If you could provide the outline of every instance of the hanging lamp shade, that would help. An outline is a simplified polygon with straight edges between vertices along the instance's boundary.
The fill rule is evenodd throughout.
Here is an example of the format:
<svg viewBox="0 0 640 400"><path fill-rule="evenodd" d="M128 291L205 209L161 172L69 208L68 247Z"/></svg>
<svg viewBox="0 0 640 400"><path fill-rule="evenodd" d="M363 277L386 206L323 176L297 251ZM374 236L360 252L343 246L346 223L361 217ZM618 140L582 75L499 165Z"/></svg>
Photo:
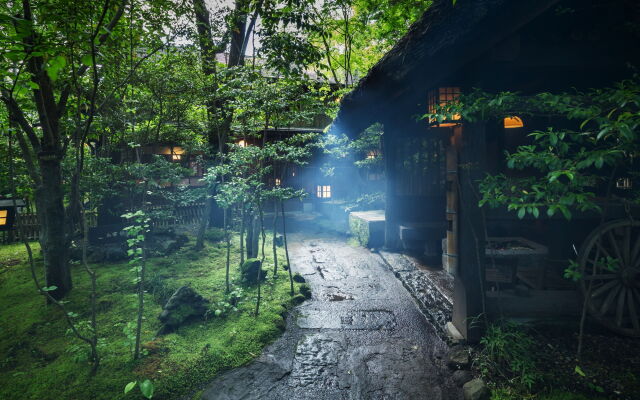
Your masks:
<svg viewBox="0 0 640 400"><path fill-rule="evenodd" d="M522 119L516 116L511 116L513 117L505 117L504 120L503 124L505 129L521 128L525 126L524 125Z"/></svg>

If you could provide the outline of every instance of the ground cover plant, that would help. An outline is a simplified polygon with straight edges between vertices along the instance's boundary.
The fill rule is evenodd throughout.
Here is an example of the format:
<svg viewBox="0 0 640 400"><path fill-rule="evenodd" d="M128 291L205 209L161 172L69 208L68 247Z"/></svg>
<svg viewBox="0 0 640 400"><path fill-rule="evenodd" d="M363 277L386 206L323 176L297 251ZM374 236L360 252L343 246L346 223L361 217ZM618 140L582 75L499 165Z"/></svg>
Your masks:
<svg viewBox="0 0 640 400"><path fill-rule="evenodd" d="M541 323L522 325L512 322L502 321L490 325L475 354L473 366L476 374L480 375L489 385L492 391L492 400L536 399L541 400L573 400L613 398L618 399L636 399L640 394L640 380L635 367L640 360L634 350L638 345L638 339L613 336L601 328L595 327L585 332L583 356L578 360L576 354L578 329L560 324Z"/></svg>
<svg viewBox="0 0 640 400"><path fill-rule="evenodd" d="M259 316L255 316L256 286L241 285L238 267L231 269L232 293L225 297L225 267L226 251L224 242L207 243L202 251L194 252L189 245L168 257L148 258L141 356L139 361L133 361L137 301L136 286L126 263L91 264L97 273L100 290L97 297L101 366L95 377L89 377L88 346L64 334L66 327L57 310L45 305L42 297L37 295L26 262L26 255L22 243L0 247L0 301L4 306L0 318L0 399L62 399L83 398L106 399L135 398L142 394L136 389L125 396L123 388L131 381L152 380L155 390L153 399L174 398L198 387L220 372L247 363L259 354L264 346L276 338L283 328L286 309L292 303L287 272L281 269L275 280L271 272L262 284L262 302ZM155 338L160 325L157 317L161 310L161 304L176 288L187 284L211 302L211 308L205 320L197 319L173 333ZM71 268L77 285L69 298L68 308L77 314L76 322L82 329L89 314L89 306L85 300L90 290L90 281L78 265ZM234 251L231 255L232 266L239 263L239 255ZM234 250L240 246L235 235L232 242ZM272 258L267 254L265 265L272 265Z"/></svg>

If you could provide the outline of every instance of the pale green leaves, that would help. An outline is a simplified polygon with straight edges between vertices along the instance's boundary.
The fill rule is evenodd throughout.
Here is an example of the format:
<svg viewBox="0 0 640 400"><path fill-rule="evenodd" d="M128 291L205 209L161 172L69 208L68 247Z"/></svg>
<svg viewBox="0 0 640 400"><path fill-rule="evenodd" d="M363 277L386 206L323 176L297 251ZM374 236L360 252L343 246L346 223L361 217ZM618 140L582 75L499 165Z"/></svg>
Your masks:
<svg viewBox="0 0 640 400"><path fill-rule="evenodd" d="M46 69L47 74L52 81L56 81L59 77L59 73L64 69L67 64L67 61L65 57L61 55L49 59L45 66L45 71Z"/></svg>
<svg viewBox="0 0 640 400"><path fill-rule="evenodd" d="M152 399L154 392L154 384L149 380L147 379L139 383L139 387L141 392L144 397L148 399ZM132 390L138 385L138 381L132 381L127 384L124 389L124 394L128 393Z"/></svg>

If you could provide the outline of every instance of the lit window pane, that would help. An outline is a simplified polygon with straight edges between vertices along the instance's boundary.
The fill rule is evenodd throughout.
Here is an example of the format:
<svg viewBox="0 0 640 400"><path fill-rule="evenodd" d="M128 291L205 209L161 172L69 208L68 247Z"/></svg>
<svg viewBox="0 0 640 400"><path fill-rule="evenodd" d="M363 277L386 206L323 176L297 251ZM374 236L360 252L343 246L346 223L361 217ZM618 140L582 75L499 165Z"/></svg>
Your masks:
<svg viewBox="0 0 640 400"><path fill-rule="evenodd" d="M0 225L6 225L7 223L7 219L5 218L0 218Z"/></svg>
<svg viewBox="0 0 640 400"><path fill-rule="evenodd" d="M0 218L7 218L8 212L8 210L4 209L5 210L0 210Z"/></svg>

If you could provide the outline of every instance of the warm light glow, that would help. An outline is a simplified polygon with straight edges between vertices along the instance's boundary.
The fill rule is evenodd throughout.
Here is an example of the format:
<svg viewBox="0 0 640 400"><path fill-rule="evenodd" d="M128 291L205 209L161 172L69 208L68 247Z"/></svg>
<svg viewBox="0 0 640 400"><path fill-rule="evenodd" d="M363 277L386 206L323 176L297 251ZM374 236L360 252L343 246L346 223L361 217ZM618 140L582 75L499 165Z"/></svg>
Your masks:
<svg viewBox="0 0 640 400"><path fill-rule="evenodd" d="M241 140L237 142L238 146L242 147L246 147L247 145L246 141L245 140Z"/></svg>
<svg viewBox="0 0 640 400"><path fill-rule="evenodd" d="M0 210L0 227L1 225L5 225L7 224L8 210L4 209L6 210Z"/></svg>
<svg viewBox="0 0 640 400"><path fill-rule="evenodd" d="M184 150L182 147L178 146L173 146L170 148L170 152L172 161L177 161L181 160L182 156L183 152L184 154Z"/></svg>
<svg viewBox="0 0 640 400"><path fill-rule="evenodd" d="M329 185L317 185L317 198L331 198L331 186Z"/></svg>
<svg viewBox="0 0 640 400"><path fill-rule="evenodd" d="M281 180L279 178L275 178L275 184L276 186L280 186L281 184Z"/></svg>
<svg viewBox="0 0 640 400"><path fill-rule="evenodd" d="M458 100L461 93L460 87L441 87L428 92L428 112L432 114L437 113L437 105L443 107ZM459 121L462 117L458 114L454 114L451 119L437 124L440 127L451 127L459 124L451 121ZM429 123L438 123L434 119L430 119Z"/></svg>
<svg viewBox="0 0 640 400"><path fill-rule="evenodd" d="M372 151L368 152L368 153L366 158L368 159L372 159L376 158L377 155L375 151Z"/></svg>
<svg viewBox="0 0 640 400"><path fill-rule="evenodd" d="M504 129L520 128L524 126L523 122L520 117L514 116L512 117L505 117L504 120Z"/></svg>
<svg viewBox="0 0 640 400"><path fill-rule="evenodd" d="M616 186L618 189L627 190L628 190L632 188L632 182L630 178L621 178L616 181Z"/></svg>

